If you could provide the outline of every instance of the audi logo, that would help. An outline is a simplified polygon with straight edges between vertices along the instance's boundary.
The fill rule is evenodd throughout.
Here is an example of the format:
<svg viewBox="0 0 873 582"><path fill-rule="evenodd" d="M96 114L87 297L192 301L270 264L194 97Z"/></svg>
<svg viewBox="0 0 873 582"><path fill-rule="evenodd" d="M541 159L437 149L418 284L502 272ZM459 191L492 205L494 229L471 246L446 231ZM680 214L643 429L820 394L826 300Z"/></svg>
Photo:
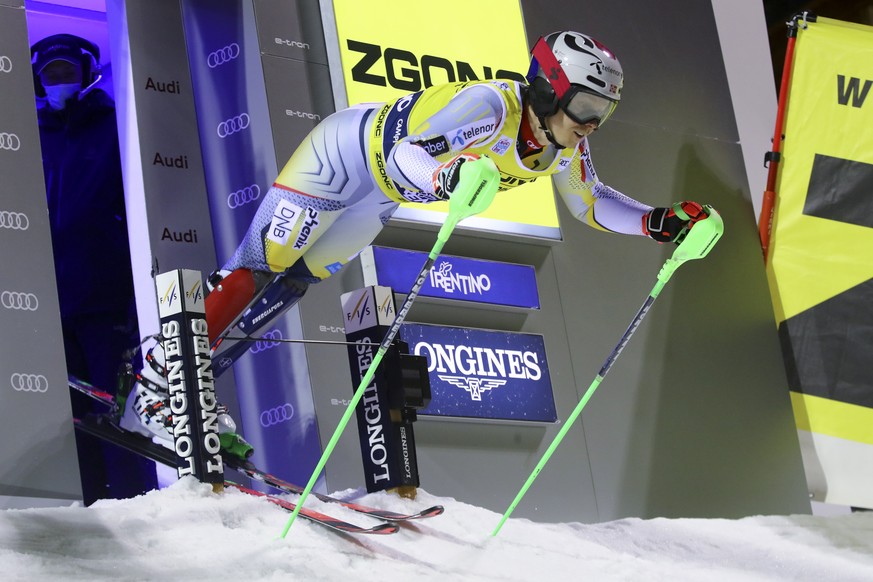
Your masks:
<svg viewBox="0 0 873 582"><path fill-rule="evenodd" d="M217 133L219 137L223 139L229 136L239 132L249 127L250 123L250 116L246 113L242 113L242 114L219 123L217 127Z"/></svg>
<svg viewBox="0 0 873 582"><path fill-rule="evenodd" d="M6 290L0 293L0 305L7 309L30 311L37 311L39 304L38 299L36 295L32 293L15 292Z"/></svg>
<svg viewBox="0 0 873 582"><path fill-rule="evenodd" d="M14 230L26 230L29 226L29 218L24 214L19 212L5 211L0 211L0 228L4 228Z"/></svg>
<svg viewBox="0 0 873 582"><path fill-rule="evenodd" d="M4 55L0 55L0 72L4 73L8 73L12 71L12 62L10 58Z"/></svg>
<svg viewBox="0 0 873 582"><path fill-rule="evenodd" d="M264 334L255 344L250 350L251 353L258 353L275 347L281 344L279 340L283 339L280 331L274 329Z"/></svg>
<svg viewBox="0 0 873 582"><path fill-rule="evenodd" d="M294 415L294 407L289 403L283 404L283 405L262 411L260 417L260 423L262 427L266 428L280 424L291 420Z"/></svg>
<svg viewBox="0 0 873 582"><path fill-rule="evenodd" d="M45 393L48 389L48 381L46 377L40 374L13 373L10 378L10 382L13 389L20 392L28 392Z"/></svg>
<svg viewBox="0 0 873 582"><path fill-rule="evenodd" d="M16 151L20 149L21 143L20 138L16 134L12 133L8 133L2 132L0 135L0 150L7 150Z"/></svg>
<svg viewBox="0 0 873 582"><path fill-rule="evenodd" d="M258 199L261 192L260 187L256 184L252 184L252 185L236 191L230 194L227 199L227 204L229 208L234 209Z"/></svg>
<svg viewBox="0 0 873 582"><path fill-rule="evenodd" d="M210 68L215 68L239 57L241 50L239 45L235 42L231 44L210 53L207 57L207 63Z"/></svg>

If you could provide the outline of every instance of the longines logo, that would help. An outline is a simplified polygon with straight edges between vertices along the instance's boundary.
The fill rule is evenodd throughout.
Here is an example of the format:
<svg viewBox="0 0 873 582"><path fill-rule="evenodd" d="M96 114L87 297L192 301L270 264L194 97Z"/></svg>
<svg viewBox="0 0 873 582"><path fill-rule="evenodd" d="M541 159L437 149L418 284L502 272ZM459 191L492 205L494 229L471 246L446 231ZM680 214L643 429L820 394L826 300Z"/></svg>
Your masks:
<svg viewBox="0 0 873 582"><path fill-rule="evenodd" d="M0 73L10 73L12 70L12 61L9 57L4 55L0 55Z"/></svg>
<svg viewBox="0 0 873 582"><path fill-rule="evenodd" d="M438 375L438 378L457 387L465 390L470 393L472 401L481 401L482 392L505 385L507 380L456 376Z"/></svg>
<svg viewBox="0 0 873 582"><path fill-rule="evenodd" d="M207 59L207 63L210 68L215 68L236 59L240 56L241 52L240 46L235 42L208 54Z"/></svg>
<svg viewBox="0 0 873 582"><path fill-rule="evenodd" d="M216 129L217 134L222 140L232 135L238 133L246 129L250 126L250 117L246 112L219 123Z"/></svg>
<svg viewBox="0 0 873 582"><path fill-rule="evenodd" d="M294 407L289 403L284 403L283 405L268 409L261 412L259 420L262 427L266 428L290 421L294 416Z"/></svg>
<svg viewBox="0 0 873 582"><path fill-rule="evenodd" d="M0 228L4 228L12 230L27 230L29 226L29 219L24 213L9 211L0 211Z"/></svg>
<svg viewBox="0 0 873 582"><path fill-rule="evenodd" d="M34 293L18 292L4 290L0 295L0 305L7 309L26 311L36 311L40 305L37 297Z"/></svg>
<svg viewBox="0 0 873 582"><path fill-rule="evenodd" d="M17 373L13 373L10 378L10 385L15 391L22 392L46 393L48 389L48 380L43 374Z"/></svg>

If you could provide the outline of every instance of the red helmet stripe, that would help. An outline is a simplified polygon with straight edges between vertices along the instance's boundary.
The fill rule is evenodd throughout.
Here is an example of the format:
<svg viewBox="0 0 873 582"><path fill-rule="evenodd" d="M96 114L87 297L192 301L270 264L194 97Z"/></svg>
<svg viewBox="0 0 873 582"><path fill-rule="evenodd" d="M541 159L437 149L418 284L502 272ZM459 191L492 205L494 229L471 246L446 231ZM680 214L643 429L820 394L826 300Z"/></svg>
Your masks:
<svg viewBox="0 0 873 582"><path fill-rule="evenodd" d="M570 82L552 50L548 45L542 36L533 47L532 54L537 61L541 69L544 73L555 91L557 98L561 99L570 88Z"/></svg>

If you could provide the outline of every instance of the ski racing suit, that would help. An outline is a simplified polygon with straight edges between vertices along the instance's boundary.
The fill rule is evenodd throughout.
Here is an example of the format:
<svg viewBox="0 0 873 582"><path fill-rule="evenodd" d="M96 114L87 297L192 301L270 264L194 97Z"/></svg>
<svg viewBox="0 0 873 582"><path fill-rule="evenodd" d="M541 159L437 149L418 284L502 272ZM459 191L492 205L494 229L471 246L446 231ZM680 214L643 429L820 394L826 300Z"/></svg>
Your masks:
<svg viewBox="0 0 873 582"><path fill-rule="evenodd" d="M245 311L241 326L249 335L276 318L300 299L309 284L328 278L370 244L402 202L436 202L432 177L439 166L463 152L492 158L501 174L500 191L551 175L560 196L576 218L597 229L642 236L642 216L652 209L597 181L586 138L576 146L561 149L551 144L522 158L519 152L530 148L523 96L527 86L515 81L493 80L452 83L431 87L387 103L357 105L332 114L315 127L295 151L264 198L242 242L221 270L231 273L220 281L221 293L211 292L205 300L210 339L214 342L221 332L239 323L238 315ZM235 342L239 348L224 351L226 365L248 349L244 342ZM257 295L257 308L245 309Z"/></svg>

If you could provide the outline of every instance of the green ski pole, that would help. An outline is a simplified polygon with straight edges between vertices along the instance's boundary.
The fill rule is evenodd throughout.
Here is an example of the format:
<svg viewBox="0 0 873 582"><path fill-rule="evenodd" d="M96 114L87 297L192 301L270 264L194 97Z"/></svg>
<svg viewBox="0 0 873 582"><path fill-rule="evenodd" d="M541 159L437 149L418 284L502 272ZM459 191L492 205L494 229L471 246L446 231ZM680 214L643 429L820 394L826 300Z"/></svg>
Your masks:
<svg viewBox="0 0 873 582"><path fill-rule="evenodd" d="M657 282L620 340L606 360L595 378L518 493L491 534L495 537L509 517L571 428L601 382L608 373L667 282L678 268L687 261L705 257L723 234L723 222L720 216L711 206L706 206L708 218L700 221L680 235L681 242L672 255L663 265L657 277Z"/></svg>
<svg viewBox="0 0 873 582"><path fill-rule="evenodd" d="M282 539L286 536L340 438L366 388L372 381L378 366L391 345L416 297L424 283L430 270L455 227L461 220L484 211L491 203L498 189L500 175L494 163L487 156L474 161L465 163L460 167L461 179L460 188L450 198L448 216L439 231L436 241L410 291L406 297L378 350L324 451L300 497L281 535Z"/></svg>

